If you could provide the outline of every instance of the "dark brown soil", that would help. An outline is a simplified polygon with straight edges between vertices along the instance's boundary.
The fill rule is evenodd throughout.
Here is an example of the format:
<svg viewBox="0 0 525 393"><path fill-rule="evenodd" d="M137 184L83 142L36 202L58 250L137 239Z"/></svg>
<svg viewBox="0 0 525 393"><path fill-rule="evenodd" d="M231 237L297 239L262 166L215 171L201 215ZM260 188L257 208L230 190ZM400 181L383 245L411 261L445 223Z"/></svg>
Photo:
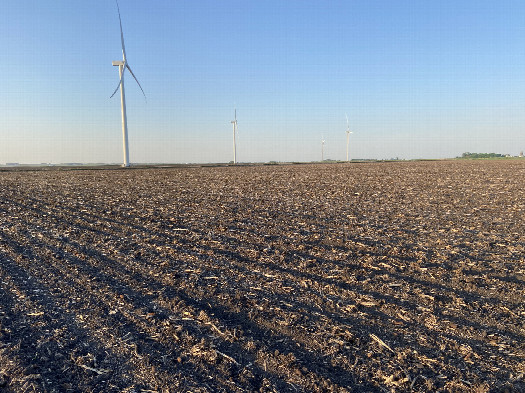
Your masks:
<svg viewBox="0 0 525 393"><path fill-rule="evenodd" d="M0 174L0 392L519 392L525 392L525 160L503 160L201 168L137 169L133 170L15 171Z"/></svg>

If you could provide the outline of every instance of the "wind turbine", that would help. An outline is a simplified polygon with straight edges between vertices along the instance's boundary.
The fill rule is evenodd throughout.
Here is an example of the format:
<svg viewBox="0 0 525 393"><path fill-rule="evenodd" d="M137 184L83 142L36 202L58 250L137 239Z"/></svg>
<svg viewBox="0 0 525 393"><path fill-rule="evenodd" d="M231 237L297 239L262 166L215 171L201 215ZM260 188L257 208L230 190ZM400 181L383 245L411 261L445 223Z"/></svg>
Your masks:
<svg viewBox="0 0 525 393"><path fill-rule="evenodd" d="M236 112L236 108L235 110L235 117L233 121L231 121L231 122L233 126L233 163L236 164L236 137L237 125Z"/></svg>
<svg viewBox="0 0 525 393"><path fill-rule="evenodd" d="M120 86L122 123L123 145L123 155L124 153L123 167L129 167L129 158L128 137L127 122L125 98L124 81L124 75L127 68L134 78L146 99L146 96L139 82L132 71L127 61L126 56L124 41L121 18L118 2L119 1L115 0L116 2L120 25L121 41L123 61L113 61L111 65L119 67L119 83L110 98L113 98Z"/></svg>
<svg viewBox="0 0 525 393"><path fill-rule="evenodd" d="M345 113L347 123L346 138L346 160L348 163L349 159L349 136L352 132L351 130L350 132L349 125L348 117Z"/></svg>
<svg viewBox="0 0 525 393"><path fill-rule="evenodd" d="M322 158L321 162L324 162L324 149L325 141L324 136L323 134L322 141Z"/></svg>

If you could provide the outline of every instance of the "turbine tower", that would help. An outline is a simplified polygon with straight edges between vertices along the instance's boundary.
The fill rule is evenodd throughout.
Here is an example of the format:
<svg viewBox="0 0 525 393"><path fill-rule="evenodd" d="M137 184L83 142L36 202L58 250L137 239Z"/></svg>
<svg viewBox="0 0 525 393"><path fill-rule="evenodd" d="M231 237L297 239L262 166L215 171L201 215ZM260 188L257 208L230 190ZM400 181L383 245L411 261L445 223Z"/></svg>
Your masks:
<svg viewBox="0 0 525 393"><path fill-rule="evenodd" d="M322 158L321 162L324 162L324 150L325 140L323 135L322 140Z"/></svg>
<svg viewBox="0 0 525 393"><path fill-rule="evenodd" d="M347 123L346 138L346 160L348 163L349 159L349 136L352 132L351 130L350 132L349 125L348 117L345 113Z"/></svg>
<svg viewBox="0 0 525 393"><path fill-rule="evenodd" d="M231 121L231 122L233 126L233 163L236 164L236 137L237 125L236 112L236 108L235 110L235 116L233 121Z"/></svg>
<svg viewBox="0 0 525 393"><path fill-rule="evenodd" d="M116 2L120 25L121 41L123 60L121 61L113 61L111 65L119 67L119 83L110 98L113 98L120 86L122 123L123 145L123 153L124 157L123 162L123 167L129 167L129 156L128 139L127 120L125 99L124 80L124 75L127 68L134 78L146 99L146 96L139 82L133 73L127 61L126 56L123 33L120 12L118 2L119 1L115 0Z"/></svg>

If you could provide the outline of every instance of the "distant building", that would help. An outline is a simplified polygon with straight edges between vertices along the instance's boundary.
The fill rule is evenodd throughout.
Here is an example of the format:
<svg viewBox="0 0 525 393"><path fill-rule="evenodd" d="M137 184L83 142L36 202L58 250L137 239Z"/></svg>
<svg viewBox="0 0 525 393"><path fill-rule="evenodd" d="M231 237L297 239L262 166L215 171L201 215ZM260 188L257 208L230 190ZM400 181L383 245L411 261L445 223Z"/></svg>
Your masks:
<svg viewBox="0 0 525 393"><path fill-rule="evenodd" d="M523 157L523 151L520 151L519 157Z"/></svg>
<svg viewBox="0 0 525 393"><path fill-rule="evenodd" d="M6 163L6 166L18 166L21 164L17 163Z"/></svg>

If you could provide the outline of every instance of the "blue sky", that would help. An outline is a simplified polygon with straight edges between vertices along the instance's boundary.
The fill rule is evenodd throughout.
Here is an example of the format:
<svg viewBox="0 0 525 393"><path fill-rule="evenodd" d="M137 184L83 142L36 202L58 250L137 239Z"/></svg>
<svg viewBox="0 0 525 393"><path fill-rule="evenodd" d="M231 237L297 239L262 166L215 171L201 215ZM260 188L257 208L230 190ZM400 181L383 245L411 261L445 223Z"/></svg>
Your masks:
<svg viewBox="0 0 525 393"><path fill-rule="evenodd" d="M238 114L238 161L309 161L321 159L321 139L325 139L325 158L344 159L346 154L346 112L351 123L350 156L354 158L452 158L466 151L516 154L525 149L525 1L433 1L421 0L271 1L157 1L119 0L128 61L147 94L147 103L132 78L125 78L131 162L227 162L233 159L231 122L235 106ZM120 97L109 98L118 83L118 71L110 62L121 59L120 36L116 6L114 0L70 1L1 0L0 13L0 163L122 162Z"/></svg>

